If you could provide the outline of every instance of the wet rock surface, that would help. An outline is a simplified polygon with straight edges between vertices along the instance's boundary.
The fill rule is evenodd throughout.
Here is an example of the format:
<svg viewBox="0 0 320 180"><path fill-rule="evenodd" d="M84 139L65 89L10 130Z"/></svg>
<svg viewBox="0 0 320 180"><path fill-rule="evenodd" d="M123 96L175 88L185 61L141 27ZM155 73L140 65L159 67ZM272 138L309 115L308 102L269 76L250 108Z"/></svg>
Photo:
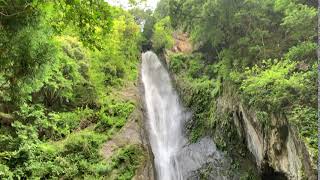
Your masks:
<svg viewBox="0 0 320 180"><path fill-rule="evenodd" d="M226 180L235 179L230 175L231 167L231 163L228 157L222 152L218 150L215 144L212 139L208 137L204 137L196 143L191 144L184 147L177 158L181 169L182 169L183 178L190 180L207 179Z"/></svg>

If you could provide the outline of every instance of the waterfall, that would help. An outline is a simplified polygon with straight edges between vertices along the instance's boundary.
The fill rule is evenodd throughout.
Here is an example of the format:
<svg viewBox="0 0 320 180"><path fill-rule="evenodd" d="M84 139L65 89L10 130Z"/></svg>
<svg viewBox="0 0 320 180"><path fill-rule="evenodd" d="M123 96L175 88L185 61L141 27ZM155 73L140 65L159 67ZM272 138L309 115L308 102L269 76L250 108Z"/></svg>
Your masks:
<svg viewBox="0 0 320 180"><path fill-rule="evenodd" d="M154 162L158 180L175 180L196 179L200 179L199 171L201 168L210 169L210 173L207 179L226 180L238 179L236 172L234 177L231 176L230 165L230 161L225 157L223 153L218 150L211 137L204 137L200 139L195 143L191 144L187 142L183 132L185 122L189 115L179 102L179 98L172 84L169 74L164 66L153 52L149 51L142 55L142 81L144 85L144 95L148 118L146 127L149 135L149 139L154 157Z"/></svg>
<svg viewBox="0 0 320 180"><path fill-rule="evenodd" d="M145 90L145 101L147 110L149 138L154 157L155 166L157 173L157 179L162 180L182 180L183 178L178 159L177 158L186 142L182 132L183 127L186 116L182 107L179 102L178 96L172 85L172 83L169 74L156 55L153 52L149 51L142 55L142 79Z"/></svg>

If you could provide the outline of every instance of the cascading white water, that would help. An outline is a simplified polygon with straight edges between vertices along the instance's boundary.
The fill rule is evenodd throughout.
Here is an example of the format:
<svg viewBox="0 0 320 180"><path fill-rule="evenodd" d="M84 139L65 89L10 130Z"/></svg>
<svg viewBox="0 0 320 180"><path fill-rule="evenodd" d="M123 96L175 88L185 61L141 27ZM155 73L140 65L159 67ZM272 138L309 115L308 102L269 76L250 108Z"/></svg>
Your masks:
<svg viewBox="0 0 320 180"><path fill-rule="evenodd" d="M157 174L157 179L162 180L181 180L183 178L178 159L177 161L178 154L182 149L186 141L182 133L184 121L186 117L183 109L179 102L178 96L172 85L169 74L156 55L153 52L149 51L142 54L142 79L145 90L145 101L147 109L148 118L149 138L151 146L155 159L154 158Z"/></svg>
<svg viewBox="0 0 320 180"><path fill-rule="evenodd" d="M204 167L211 169L211 173L208 179L224 180L239 179L228 175L230 164L223 154L223 153L216 149L216 145L210 137L204 137L195 143L189 144L183 133L184 124L188 118L189 115L180 104L177 93L174 89L169 74L166 69L155 54L151 51L142 54L142 79L144 86L144 94L148 118L147 124L149 135L149 139L154 156L155 167L157 172L157 180L172 180L195 179L199 179L200 178L198 170Z"/></svg>

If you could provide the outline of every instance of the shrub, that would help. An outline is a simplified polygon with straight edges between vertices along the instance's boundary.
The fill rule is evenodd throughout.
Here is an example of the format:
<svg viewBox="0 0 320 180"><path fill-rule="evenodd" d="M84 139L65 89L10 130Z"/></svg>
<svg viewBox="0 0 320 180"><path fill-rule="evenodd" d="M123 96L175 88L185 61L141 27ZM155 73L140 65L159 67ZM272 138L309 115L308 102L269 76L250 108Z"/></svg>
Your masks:
<svg viewBox="0 0 320 180"><path fill-rule="evenodd" d="M187 65L186 61L188 60L188 57L183 54L178 53L176 54L170 54L169 60L170 58L169 66L170 70L175 73L177 74L181 73L185 70L187 69Z"/></svg>
<svg viewBox="0 0 320 180"><path fill-rule="evenodd" d="M200 78L204 73L205 67L202 56L199 54L190 55L178 54L174 54L170 55L170 62L169 66L170 70L177 74L182 73L188 73L185 75L187 75L192 78Z"/></svg>
<svg viewBox="0 0 320 180"><path fill-rule="evenodd" d="M83 132L72 134L64 141L62 155L74 154L82 158L89 159L97 158L100 145L105 141L105 137L103 135L99 135L93 132L87 131L83 131Z"/></svg>
<svg viewBox="0 0 320 180"><path fill-rule="evenodd" d="M317 130L318 124L317 109L312 107L297 105L289 112L288 111L288 115L290 122L294 124L297 128L300 136L306 143L312 158L313 158L314 162L317 162L318 152L318 139L317 135L318 131Z"/></svg>
<svg viewBox="0 0 320 180"><path fill-rule="evenodd" d="M262 110L273 111L277 111L282 108L288 106L293 105L298 96L302 94L307 91L306 86L304 86L305 81L303 72L297 72L295 71L297 63L286 60L280 61L273 61L269 60L264 62L262 66L255 65L253 68L249 69L245 72L245 78L242 82L240 89L241 89L243 93L245 98L249 104L254 106Z"/></svg>
<svg viewBox="0 0 320 180"><path fill-rule="evenodd" d="M191 110L193 114L192 120L187 125L190 132L190 138L193 143L199 138L204 135L205 130L211 127L209 119L212 119L212 113L213 113L212 109L215 109L214 101L214 97L212 93L214 89L214 85L212 80L209 80L205 78L199 79L191 79L186 78L182 79L179 79L178 87L180 92L183 96L182 95L182 100L185 106Z"/></svg>
<svg viewBox="0 0 320 180"><path fill-rule="evenodd" d="M154 49L159 52L160 51L164 49L169 49L173 47L174 41L172 36L173 30L171 26L171 21L169 15L158 22L154 25L154 31L152 37L152 44Z"/></svg>
<svg viewBox="0 0 320 180"><path fill-rule="evenodd" d="M85 109L81 109L79 108L74 111L66 112L51 112L46 115L45 113L46 109L40 105L34 105L28 106L25 104L20 107L20 111L18 113L19 117L24 120L24 123L32 123L37 129L38 134L40 139L45 140L49 139L56 140L60 140L68 135L77 128L79 127L81 122L86 121L90 122L93 117L93 111L87 108Z"/></svg>
<svg viewBox="0 0 320 180"><path fill-rule="evenodd" d="M13 178L13 174L10 170L9 167L5 166L7 165L0 164L0 177L1 179L5 179L12 180Z"/></svg>
<svg viewBox="0 0 320 180"><path fill-rule="evenodd" d="M130 102L119 102L112 100L111 104L107 104L101 108L98 114L100 120L97 125L95 129L100 132L102 132L108 130L112 128L121 128L125 123L129 116L132 112L133 111L135 106Z"/></svg>
<svg viewBox="0 0 320 180"><path fill-rule="evenodd" d="M142 148L136 145L129 145L120 149L116 154L112 156L110 164L109 164L112 169L111 173L115 173L118 180L130 180L135 174L135 172L139 166L144 161L143 156L143 152Z"/></svg>

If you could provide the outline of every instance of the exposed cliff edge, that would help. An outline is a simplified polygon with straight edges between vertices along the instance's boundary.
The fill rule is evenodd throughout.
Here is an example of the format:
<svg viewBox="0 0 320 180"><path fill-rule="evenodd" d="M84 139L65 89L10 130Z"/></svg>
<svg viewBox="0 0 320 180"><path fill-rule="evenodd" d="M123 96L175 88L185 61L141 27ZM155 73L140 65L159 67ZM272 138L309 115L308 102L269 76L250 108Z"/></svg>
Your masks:
<svg viewBox="0 0 320 180"><path fill-rule="evenodd" d="M295 127L291 126L284 115L278 115L272 114L270 119L271 123L269 128L263 128L259 122L255 111L243 104L239 98L235 97L236 92L235 92L230 88L225 87L222 95L217 100L217 111L223 113L232 113L232 118L237 130L239 137L244 140L248 149L253 155L255 158L256 163L260 170L261 170L262 176L288 177L286 178L295 180L304 179L316 179L316 171L312 165L312 162L304 143L297 137L297 132Z"/></svg>

